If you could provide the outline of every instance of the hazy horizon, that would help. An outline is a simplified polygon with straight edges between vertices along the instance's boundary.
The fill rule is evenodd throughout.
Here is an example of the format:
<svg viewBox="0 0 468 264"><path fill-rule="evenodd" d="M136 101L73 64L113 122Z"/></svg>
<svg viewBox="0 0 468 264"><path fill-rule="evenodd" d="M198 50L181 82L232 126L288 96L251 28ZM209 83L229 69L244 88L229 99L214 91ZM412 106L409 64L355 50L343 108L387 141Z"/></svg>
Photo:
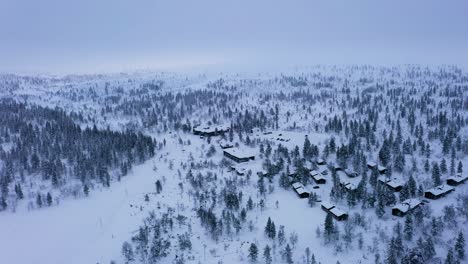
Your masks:
<svg viewBox="0 0 468 264"><path fill-rule="evenodd" d="M220 69L229 68L256 68L260 69L301 65L332 64L371 64L375 65L416 64L429 65L452 64L466 69L468 64L468 3L464 1L393 1L389 3L377 3L373 1L339 1L327 2L297 1L293 2L249 1L224 2L208 0L194 2L174 1L97 1L85 0L77 2L50 0L41 1L11 0L0 0L0 72L15 73L51 73L56 74L77 73L112 72L145 69L154 70Z"/></svg>

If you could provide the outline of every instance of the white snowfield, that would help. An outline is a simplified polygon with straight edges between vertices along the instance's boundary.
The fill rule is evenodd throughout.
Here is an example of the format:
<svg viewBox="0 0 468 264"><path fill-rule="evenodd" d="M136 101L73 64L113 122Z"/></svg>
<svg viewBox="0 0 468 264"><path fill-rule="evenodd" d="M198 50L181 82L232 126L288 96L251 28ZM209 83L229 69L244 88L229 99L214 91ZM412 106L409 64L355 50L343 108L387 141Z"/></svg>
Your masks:
<svg viewBox="0 0 468 264"><path fill-rule="evenodd" d="M30 211L21 210L15 213L0 213L0 244L2 248L1 259L11 260L16 264L67 263L108 263L113 259L120 259L121 244L130 237L132 233L146 216L149 209L142 201L143 194L155 191L156 174L152 169L152 162L149 161L142 165L135 167L132 175L123 178L121 182L115 183L107 190L91 192L89 198L74 200L65 200L58 206ZM145 207L142 211L138 208L139 204ZM133 204L137 207L129 207Z"/></svg>

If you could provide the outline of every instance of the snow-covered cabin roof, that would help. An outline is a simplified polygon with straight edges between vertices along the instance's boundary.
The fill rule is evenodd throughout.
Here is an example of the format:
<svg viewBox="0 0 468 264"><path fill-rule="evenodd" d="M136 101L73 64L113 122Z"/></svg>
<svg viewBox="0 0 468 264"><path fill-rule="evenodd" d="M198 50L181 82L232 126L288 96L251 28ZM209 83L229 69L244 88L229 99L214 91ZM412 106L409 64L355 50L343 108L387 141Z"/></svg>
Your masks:
<svg viewBox="0 0 468 264"><path fill-rule="evenodd" d="M246 149L234 148L230 148L228 149L224 149L224 153L225 152L229 154L238 158L247 158L254 157L255 155L252 150Z"/></svg>
<svg viewBox="0 0 468 264"><path fill-rule="evenodd" d="M383 171L388 169L384 166L378 165L378 167L377 167L379 171Z"/></svg>
<svg viewBox="0 0 468 264"><path fill-rule="evenodd" d="M312 176L314 180L318 181L324 179L322 180L326 180L326 179L323 175L319 174L314 175Z"/></svg>
<svg viewBox="0 0 468 264"><path fill-rule="evenodd" d="M241 166L235 165L230 167L237 172L239 174L243 174L247 172L247 168L245 166Z"/></svg>
<svg viewBox="0 0 468 264"><path fill-rule="evenodd" d="M322 204L322 208L323 207L328 210L329 210L335 207L335 205L329 202L322 202L321 206Z"/></svg>
<svg viewBox="0 0 468 264"><path fill-rule="evenodd" d="M315 170L313 170L308 173L313 177L316 175L318 175L318 172Z"/></svg>
<svg viewBox="0 0 468 264"><path fill-rule="evenodd" d="M383 183L384 183L389 186L393 188L397 188L402 186L405 184L402 181L395 178L391 179L387 179L386 177L380 177L378 180Z"/></svg>
<svg viewBox="0 0 468 264"><path fill-rule="evenodd" d="M400 203L394 206L393 209L397 209L402 212L405 213L415 208L421 204L421 201L417 199L411 198L412 199L407 199Z"/></svg>
<svg viewBox="0 0 468 264"><path fill-rule="evenodd" d="M348 168L349 169L345 169L345 173L350 177L355 177L359 175L353 170Z"/></svg>
<svg viewBox="0 0 468 264"><path fill-rule="evenodd" d="M220 141L219 142L220 147L224 149L225 148L230 148L234 146L232 143L227 141L222 140Z"/></svg>
<svg viewBox="0 0 468 264"><path fill-rule="evenodd" d="M320 159L317 159L316 163L317 161L317 164L324 164L325 162L322 158L318 158Z"/></svg>
<svg viewBox="0 0 468 264"><path fill-rule="evenodd" d="M448 192L453 191L454 189L453 187L443 184L444 185L440 185L426 191L427 192L429 192L436 196L447 193Z"/></svg>
<svg viewBox="0 0 468 264"><path fill-rule="evenodd" d="M342 210L336 207L334 207L328 210L333 214L338 217L345 215L347 214Z"/></svg>
<svg viewBox="0 0 468 264"><path fill-rule="evenodd" d="M374 162L372 161L368 161L370 162L367 162L367 166L371 167L375 167L378 165Z"/></svg>
<svg viewBox="0 0 468 264"><path fill-rule="evenodd" d="M303 188L304 187L302 183L296 182L295 181L292 185L294 189Z"/></svg>
<svg viewBox="0 0 468 264"><path fill-rule="evenodd" d="M455 176L450 177L446 180L452 180L458 183L460 183L468 179L468 175L464 175L458 174Z"/></svg>
<svg viewBox="0 0 468 264"><path fill-rule="evenodd" d="M230 127L231 126L223 125L214 125L210 126L206 125L201 125L193 128L194 131L204 133L213 133L217 131L229 131Z"/></svg>
<svg viewBox="0 0 468 264"><path fill-rule="evenodd" d="M349 182L344 185L345 189L350 190L355 190L357 189L357 185L355 183L351 183Z"/></svg>
<svg viewBox="0 0 468 264"><path fill-rule="evenodd" d="M304 187L298 187L300 188L296 188L295 191L299 194L308 193L305 189Z"/></svg>

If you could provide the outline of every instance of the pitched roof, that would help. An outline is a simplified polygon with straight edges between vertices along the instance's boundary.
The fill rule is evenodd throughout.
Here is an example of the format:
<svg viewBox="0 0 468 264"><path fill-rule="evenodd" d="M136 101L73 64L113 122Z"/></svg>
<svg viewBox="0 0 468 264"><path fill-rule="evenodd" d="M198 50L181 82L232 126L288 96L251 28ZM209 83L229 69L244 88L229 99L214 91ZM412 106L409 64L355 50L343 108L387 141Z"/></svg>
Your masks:
<svg viewBox="0 0 468 264"><path fill-rule="evenodd" d="M397 209L402 212L405 213L415 208L420 204L421 204L421 201L417 199L406 199L406 200L394 206L393 209Z"/></svg>
<svg viewBox="0 0 468 264"><path fill-rule="evenodd" d="M223 151L229 154L238 158L247 158L254 157L255 155L253 152L248 149L233 148L229 148L224 150Z"/></svg>
<svg viewBox="0 0 468 264"><path fill-rule="evenodd" d="M455 176L450 177L446 180L452 180L458 183L465 181L467 178L468 180L468 175L464 175L458 174Z"/></svg>
<svg viewBox="0 0 468 264"><path fill-rule="evenodd" d="M444 185L440 185L426 191L432 193L432 194L437 196L454 190L454 188L450 186L443 184Z"/></svg>

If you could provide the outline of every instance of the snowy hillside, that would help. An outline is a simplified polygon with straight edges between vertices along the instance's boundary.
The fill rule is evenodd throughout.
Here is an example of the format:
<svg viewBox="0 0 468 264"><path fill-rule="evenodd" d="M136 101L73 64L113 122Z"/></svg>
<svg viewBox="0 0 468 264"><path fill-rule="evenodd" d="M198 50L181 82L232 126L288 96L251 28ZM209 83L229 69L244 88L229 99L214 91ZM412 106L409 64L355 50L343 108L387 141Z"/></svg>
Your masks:
<svg viewBox="0 0 468 264"><path fill-rule="evenodd" d="M271 263L343 264L372 263L468 263L465 240L468 228L468 73L452 66L430 67L410 65L395 67L353 66L323 66L305 67L283 72L194 74L139 72L101 75L41 76L0 75L0 262L25 264L34 263Z"/></svg>

